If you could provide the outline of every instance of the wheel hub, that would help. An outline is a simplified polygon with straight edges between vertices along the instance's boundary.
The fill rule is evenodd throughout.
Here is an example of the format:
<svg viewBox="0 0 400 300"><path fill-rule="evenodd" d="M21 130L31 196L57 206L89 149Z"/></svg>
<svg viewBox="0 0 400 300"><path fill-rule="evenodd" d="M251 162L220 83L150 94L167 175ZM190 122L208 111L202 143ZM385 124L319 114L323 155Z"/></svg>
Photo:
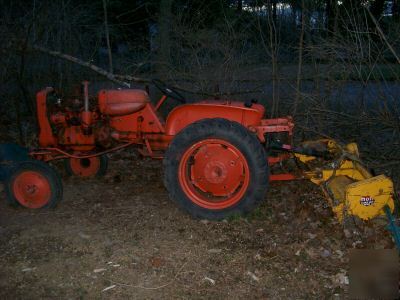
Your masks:
<svg viewBox="0 0 400 300"><path fill-rule="evenodd" d="M223 144L215 143L209 143L201 146L193 157L193 163L191 169L191 178L195 186L203 192L208 193L212 196L223 197L227 197L235 192L242 180L243 172L243 162L241 159L241 155L236 148L230 147Z"/></svg>
<svg viewBox="0 0 400 300"><path fill-rule="evenodd" d="M215 139L206 139L195 144L187 150L182 159L180 164L181 172L180 178L183 188L193 202L210 209L219 209L227 207L235 203L240 200L247 188L249 180L249 172L247 162L241 151L231 144L223 140Z"/></svg>
<svg viewBox="0 0 400 300"><path fill-rule="evenodd" d="M224 164L219 161L212 161L207 163L204 169L204 176L206 180L210 183L214 183L215 184L223 182L226 178L228 173L228 171Z"/></svg>
<svg viewBox="0 0 400 300"><path fill-rule="evenodd" d="M27 193L32 195L33 194L38 190L36 189L38 189L36 185L35 185L30 184L26 185L26 191Z"/></svg>
<svg viewBox="0 0 400 300"><path fill-rule="evenodd" d="M22 205L29 208L39 208L47 204L51 196L51 190L50 185L48 181L45 177L38 173L33 171L24 171L17 176L14 181L12 186L15 197L18 202Z"/></svg>
<svg viewBox="0 0 400 300"><path fill-rule="evenodd" d="M75 158L71 158L69 162L72 173L78 176L84 177L88 177L93 176L99 171L101 162L99 157L91 157L87 158L83 158L81 159Z"/></svg>

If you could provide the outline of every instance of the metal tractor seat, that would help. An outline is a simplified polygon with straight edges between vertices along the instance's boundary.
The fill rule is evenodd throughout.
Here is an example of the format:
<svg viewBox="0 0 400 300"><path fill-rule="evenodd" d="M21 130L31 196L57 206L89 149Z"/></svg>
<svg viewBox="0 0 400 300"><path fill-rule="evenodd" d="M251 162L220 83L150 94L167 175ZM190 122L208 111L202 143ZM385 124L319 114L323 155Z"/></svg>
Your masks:
<svg viewBox="0 0 400 300"><path fill-rule="evenodd" d="M145 91L137 89L126 89L122 90L101 90L98 97L99 107L101 113L112 116L119 116L131 114L140 110L144 108L146 104L150 102L150 99L148 95Z"/></svg>

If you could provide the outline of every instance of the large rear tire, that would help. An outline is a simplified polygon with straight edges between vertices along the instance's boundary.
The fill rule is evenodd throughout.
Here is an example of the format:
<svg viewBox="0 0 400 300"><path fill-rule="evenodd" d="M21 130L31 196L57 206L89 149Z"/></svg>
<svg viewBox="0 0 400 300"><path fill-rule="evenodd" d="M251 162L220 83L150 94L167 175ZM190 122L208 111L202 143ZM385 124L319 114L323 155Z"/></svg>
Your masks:
<svg viewBox="0 0 400 300"><path fill-rule="evenodd" d="M236 214L243 215L255 209L264 199L268 186L269 172L266 154L257 137L240 124L224 119L204 119L190 125L181 131L173 140L167 150L164 161L165 174L164 182L171 198L194 217L215 220L219 220Z"/></svg>
<svg viewBox="0 0 400 300"><path fill-rule="evenodd" d="M13 168L10 176L6 182L5 186L7 201L11 206L22 206L35 209L40 208L53 208L61 201L63 192L62 182L57 172L46 163L39 161L27 161L19 163Z"/></svg>

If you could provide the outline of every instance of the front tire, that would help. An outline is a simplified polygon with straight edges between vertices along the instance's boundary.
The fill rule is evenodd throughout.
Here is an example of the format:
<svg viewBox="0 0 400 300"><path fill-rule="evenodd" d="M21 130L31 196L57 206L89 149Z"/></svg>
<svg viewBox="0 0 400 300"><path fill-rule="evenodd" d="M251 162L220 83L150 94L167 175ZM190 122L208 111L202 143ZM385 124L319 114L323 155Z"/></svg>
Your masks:
<svg viewBox="0 0 400 300"><path fill-rule="evenodd" d="M25 207L34 209L43 208L53 208L62 200L63 188L60 177L55 170L45 163L40 161L27 161L19 163L17 166L13 168L10 176L6 182L5 186L7 201L10 205L15 207L20 205Z"/></svg>
<svg viewBox="0 0 400 300"><path fill-rule="evenodd" d="M264 199L268 186L268 177L269 173L266 154L258 139L244 127L238 123L223 119L204 119L190 125L181 131L173 140L166 153L164 161L165 174L164 181L171 198L194 217L215 220L219 220L235 214L243 215L255 209Z"/></svg>

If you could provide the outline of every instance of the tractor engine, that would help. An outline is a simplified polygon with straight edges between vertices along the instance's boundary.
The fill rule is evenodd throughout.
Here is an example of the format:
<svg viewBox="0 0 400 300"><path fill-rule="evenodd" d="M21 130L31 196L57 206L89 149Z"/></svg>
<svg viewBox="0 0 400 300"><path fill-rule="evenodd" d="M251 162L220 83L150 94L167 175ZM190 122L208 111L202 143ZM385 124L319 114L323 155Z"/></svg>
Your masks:
<svg viewBox="0 0 400 300"><path fill-rule="evenodd" d="M83 97L65 100L58 95L53 88L47 88L39 92L36 99L37 103L37 114L39 125L39 145L42 147L56 147L60 146L67 150L71 150L75 152L90 151L94 149L98 146L105 148L110 146L112 141L110 134L111 130L99 112L97 107L90 109L88 90L88 82L83 82Z"/></svg>

